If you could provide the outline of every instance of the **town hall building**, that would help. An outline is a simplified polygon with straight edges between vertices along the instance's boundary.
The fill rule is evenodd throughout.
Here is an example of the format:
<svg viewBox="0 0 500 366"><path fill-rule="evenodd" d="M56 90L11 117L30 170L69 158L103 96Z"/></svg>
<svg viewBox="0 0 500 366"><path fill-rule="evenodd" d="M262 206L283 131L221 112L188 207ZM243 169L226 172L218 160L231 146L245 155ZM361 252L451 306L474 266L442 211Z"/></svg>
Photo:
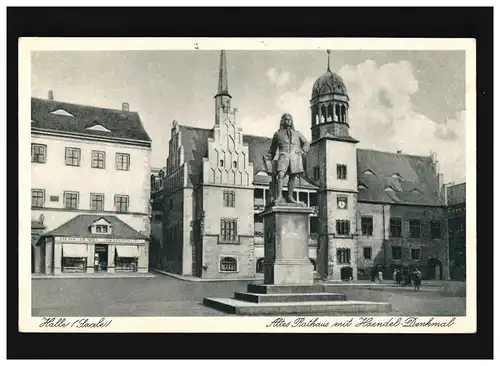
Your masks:
<svg viewBox="0 0 500 366"><path fill-rule="evenodd" d="M310 101L311 121L310 150L307 156L307 173L296 182L295 199L315 209L309 220L309 256L317 277L332 280L356 279L370 276L374 268L381 268L388 277L395 268L411 269L419 266L426 279L449 279L447 227L445 203L443 197L443 176L439 171L435 154L420 156L356 148L359 141L350 131L349 107L350 101L345 83L328 66L327 71L314 82ZM179 275L218 279L263 277L264 246L263 223L259 215L269 198L270 177L266 173L262 158L268 151L271 141L270 137L247 135L237 118L228 86L225 52L221 50L218 89L215 99L214 126L210 129L184 126L176 121L172 123L166 166L151 177L152 203L152 229L150 267Z"/></svg>

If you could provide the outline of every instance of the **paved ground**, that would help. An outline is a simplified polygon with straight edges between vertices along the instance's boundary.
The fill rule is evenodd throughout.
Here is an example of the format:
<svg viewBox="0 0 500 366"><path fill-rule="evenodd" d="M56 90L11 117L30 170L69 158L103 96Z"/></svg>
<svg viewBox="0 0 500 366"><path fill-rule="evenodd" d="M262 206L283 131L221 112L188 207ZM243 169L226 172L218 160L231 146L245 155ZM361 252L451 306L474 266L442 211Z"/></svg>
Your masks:
<svg viewBox="0 0 500 366"><path fill-rule="evenodd" d="M91 317L104 316L222 316L226 314L204 307L201 303L204 297L232 297L235 291L245 292L247 281L237 282L212 282L204 283L184 281L158 274L155 278L118 278L82 279L67 278L55 279L32 279L32 302L33 316L87 316ZM416 293L412 290L364 289L349 287L341 287L338 292L346 293L348 300L378 301L393 303L393 312L387 315L453 316L464 316L466 307L465 297L455 297L428 290Z"/></svg>

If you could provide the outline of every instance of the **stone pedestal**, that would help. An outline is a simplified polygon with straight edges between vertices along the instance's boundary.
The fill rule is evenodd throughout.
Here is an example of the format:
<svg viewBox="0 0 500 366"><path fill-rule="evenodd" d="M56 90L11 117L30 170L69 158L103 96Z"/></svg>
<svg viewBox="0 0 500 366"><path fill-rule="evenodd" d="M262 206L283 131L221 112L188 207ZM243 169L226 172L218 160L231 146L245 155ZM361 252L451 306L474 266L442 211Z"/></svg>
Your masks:
<svg viewBox="0 0 500 366"><path fill-rule="evenodd" d="M264 262L264 284L277 285L312 285L314 268L309 259L308 246L309 231L308 229L309 215L313 213L313 209L300 204L287 203L277 205L269 206L260 214L263 218L264 224L264 245L265 249Z"/></svg>

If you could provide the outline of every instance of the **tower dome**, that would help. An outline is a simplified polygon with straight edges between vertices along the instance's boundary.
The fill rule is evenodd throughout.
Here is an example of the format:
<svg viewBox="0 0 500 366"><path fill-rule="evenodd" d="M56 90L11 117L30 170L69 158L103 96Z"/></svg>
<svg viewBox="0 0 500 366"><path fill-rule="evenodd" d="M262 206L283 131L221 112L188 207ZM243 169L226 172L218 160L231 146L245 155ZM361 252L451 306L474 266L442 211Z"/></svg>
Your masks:
<svg viewBox="0 0 500 366"><path fill-rule="evenodd" d="M347 95L348 94L347 89L341 77L328 69L328 71L321 75L315 82L312 89L312 94L311 99L318 97L325 94L331 94L331 93Z"/></svg>
<svg viewBox="0 0 500 366"><path fill-rule="evenodd" d="M327 50L328 56L328 62L327 71L317 78L313 86L310 103L311 111L311 121L312 139L313 141L326 136L334 136L337 138L347 138L349 135L348 113L349 105L349 98L346 86L341 77L330 70L330 50Z"/></svg>

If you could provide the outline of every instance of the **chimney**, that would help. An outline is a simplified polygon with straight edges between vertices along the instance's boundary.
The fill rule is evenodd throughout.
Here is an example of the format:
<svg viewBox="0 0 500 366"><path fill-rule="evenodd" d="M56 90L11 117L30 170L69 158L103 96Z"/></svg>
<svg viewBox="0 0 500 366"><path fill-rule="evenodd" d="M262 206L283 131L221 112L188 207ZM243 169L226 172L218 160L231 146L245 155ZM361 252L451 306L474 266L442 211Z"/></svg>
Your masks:
<svg viewBox="0 0 500 366"><path fill-rule="evenodd" d="M122 105L122 111L129 111L129 103L125 102L123 102Z"/></svg>
<svg viewBox="0 0 500 366"><path fill-rule="evenodd" d="M50 90L48 92L48 99L50 100L54 100L53 92L54 91Z"/></svg>
<svg viewBox="0 0 500 366"><path fill-rule="evenodd" d="M401 150L397 150L397 154L402 154L402 151Z"/></svg>

